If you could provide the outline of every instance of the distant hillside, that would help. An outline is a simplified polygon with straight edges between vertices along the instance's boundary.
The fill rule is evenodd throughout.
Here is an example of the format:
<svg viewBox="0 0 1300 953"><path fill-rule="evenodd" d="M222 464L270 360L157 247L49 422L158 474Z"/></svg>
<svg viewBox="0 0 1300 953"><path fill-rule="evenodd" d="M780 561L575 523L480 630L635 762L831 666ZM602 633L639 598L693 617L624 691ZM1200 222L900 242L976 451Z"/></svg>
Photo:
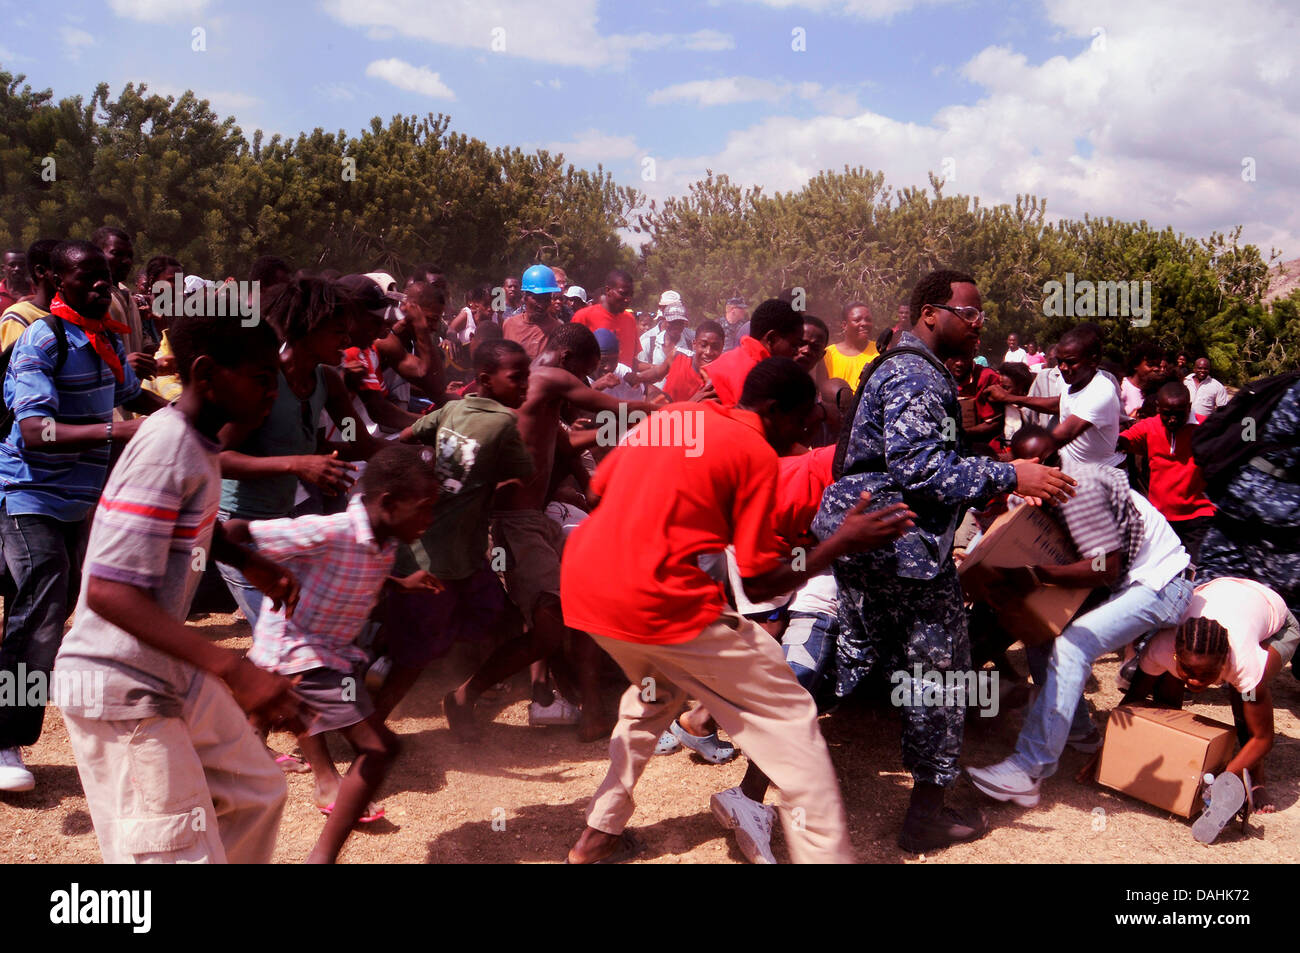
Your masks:
<svg viewBox="0 0 1300 953"><path fill-rule="evenodd" d="M1278 298L1286 297L1293 291L1300 288L1300 258L1289 261L1279 263L1270 273L1269 285L1264 297L1265 302L1270 302Z"/></svg>

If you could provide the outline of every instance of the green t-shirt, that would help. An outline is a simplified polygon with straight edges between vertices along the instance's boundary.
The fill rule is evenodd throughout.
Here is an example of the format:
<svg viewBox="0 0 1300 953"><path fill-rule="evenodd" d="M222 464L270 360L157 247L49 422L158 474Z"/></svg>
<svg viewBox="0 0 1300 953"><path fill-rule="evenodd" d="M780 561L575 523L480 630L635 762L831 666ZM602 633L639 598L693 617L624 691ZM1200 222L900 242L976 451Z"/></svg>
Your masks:
<svg viewBox="0 0 1300 953"><path fill-rule="evenodd" d="M401 547L394 572L403 576L424 568L437 577L448 581L468 578L482 565L486 554L489 516L493 492L500 482L531 477L536 469L517 427L515 413L494 400L479 396L468 396L450 403L424 416L411 427L418 441L434 448L436 473L441 483L430 530L413 547Z"/></svg>

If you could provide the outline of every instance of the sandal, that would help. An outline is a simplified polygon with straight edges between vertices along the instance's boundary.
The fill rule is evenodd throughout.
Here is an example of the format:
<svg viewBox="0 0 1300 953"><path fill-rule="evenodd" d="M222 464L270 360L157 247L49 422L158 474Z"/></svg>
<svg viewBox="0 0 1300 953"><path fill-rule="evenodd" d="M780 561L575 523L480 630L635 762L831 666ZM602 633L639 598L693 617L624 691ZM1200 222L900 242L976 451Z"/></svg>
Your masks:
<svg viewBox="0 0 1300 953"><path fill-rule="evenodd" d="M383 818L385 815L384 809L371 803L367 807L367 813L358 819L358 823L371 823ZM317 808L321 813L327 816L332 815L335 805L333 802L327 806Z"/></svg>
<svg viewBox="0 0 1300 953"><path fill-rule="evenodd" d="M311 771L310 763L294 754L280 754L275 758L275 762L283 771L294 773L306 773Z"/></svg>
<svg viewBox="0 0 1300 953"><path fill-rule="evenodd" d="M675 719L669 729L681 744L695 752L712 764L723 764L732 760L739 754L739 750L729 743L719 741L716 731L704 736L696 736L686 731Z"/></svg>
<svg viewBox="0 0 1300 953"><path fill-rule="evenodd" d="M654 751L654 755L665 755L673 753L681 748L681 743L676 736L670 731L664 731L660 737Z"/></svg>
<svg viewBox="0 0 1300 953"><path fill-rule="evenodd" d="M1206 845L1212 844L1229 822L1238 814L1246 800L1245 788L1240 777L1233 773L1223 772L1213 781L1209 791L1209 802L1202 814L1192 826L1192 833L1195 840Z"/></svg>

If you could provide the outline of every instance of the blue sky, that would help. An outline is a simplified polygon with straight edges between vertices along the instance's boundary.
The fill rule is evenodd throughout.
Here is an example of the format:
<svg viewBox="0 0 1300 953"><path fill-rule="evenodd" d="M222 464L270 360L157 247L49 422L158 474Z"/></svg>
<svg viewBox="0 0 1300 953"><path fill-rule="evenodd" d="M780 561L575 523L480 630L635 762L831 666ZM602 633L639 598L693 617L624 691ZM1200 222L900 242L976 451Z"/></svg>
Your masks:
<svg viewBox="0 0 1300 953"><path fill-rule="evenodd" d="M939 0L716 0L712 2L576 0L429 3L425 0L328 0L293 4L235 0L66 0L42 9L0 0L0 65L59 95L89 94L97 82L144 81L165 94L192 88L244 128L292 134L319 126L356 133L376 114L446 112L456 129L497 145L544 146L588 167L599 163L654 198L681 192L708 168L772 191L796 188L819 169L861 164L883 170L893 186L924 184L927 171L950 170L951 188L998 203L1027 190L1046 196L1054 214L1143 218L1199 234L1244 223L1247 239L1300 256L1300 175L1296 170L1300 69L1292 69L1296 14L1283 0L1246 0L1224 13L1210 0L1171 4L1107 0L1019 0L1005 4ZM194 28L205 30L203 51L192 50ZM646 157L654 159L655 178L643 179ZM36 54L38 29L48 38L46 52Z"/></svg>

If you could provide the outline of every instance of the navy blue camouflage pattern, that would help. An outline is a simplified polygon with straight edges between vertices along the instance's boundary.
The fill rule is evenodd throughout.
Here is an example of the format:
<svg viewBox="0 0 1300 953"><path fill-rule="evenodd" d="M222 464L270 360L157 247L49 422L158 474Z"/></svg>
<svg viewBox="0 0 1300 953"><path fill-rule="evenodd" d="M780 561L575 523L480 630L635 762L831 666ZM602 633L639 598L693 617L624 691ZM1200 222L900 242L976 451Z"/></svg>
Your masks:
<svg viewBox="0 0 1300 953"><path fill-rule="evenodd" d="M1271 587L1281 595L1292 613L1300 616L1300 480L1283 479L1247 464L1231 479L1222 496L1214 501L1219 509L1203 540L1197 568L1197 583L1224 576L1248 577ZM1272 466L1289 470L1292 475L1300 475L1300 382L1295 383L1281 399L1257 435L1260 444L1275 442L1288 445L1260 454Z"/></svg>
<svg viewBox="0 0 1300 953"><path fill-rule="evenodd" d="M823 540L838 528L846 511L856 504L862 491L872 493L871 510L903 501L917 514L916 526L892 545L900 576L915 579L933 579L951 563L952 536L965 509L1015 487L1016 475L1012 465L978 457L963 457L957 388L952 376L915 354L890 358L869 380L856 413L844 461L844 476L827 488L812 529ZM903 332L897 346L927 349L915 335Z"/></svg>
<svg viewBox="0 0 1300 953"><path fill-rule="evenodd" d="M849 695L872 670L888 679L893 672L961 672L971 666L967 619L951 550L955 528L967 508L1016 487L1015 467L985 458L964 457L956 384L951 375L919 355L890 357L868 380L854 418L844 461L844 475L826 490L812 529L822 540L834 532L864 491L872 494L870 510L903 501L917 514L916 527L887 548L838 559L832 569L839 587L840 636L836 654L835 691L840 698ZM917 780L945 786L957 778L966 709L960 705L903 706L903 762ZM904 332L898 346L927 349L916 336ZM921 699L920 685L909 697Z"/></svg>

